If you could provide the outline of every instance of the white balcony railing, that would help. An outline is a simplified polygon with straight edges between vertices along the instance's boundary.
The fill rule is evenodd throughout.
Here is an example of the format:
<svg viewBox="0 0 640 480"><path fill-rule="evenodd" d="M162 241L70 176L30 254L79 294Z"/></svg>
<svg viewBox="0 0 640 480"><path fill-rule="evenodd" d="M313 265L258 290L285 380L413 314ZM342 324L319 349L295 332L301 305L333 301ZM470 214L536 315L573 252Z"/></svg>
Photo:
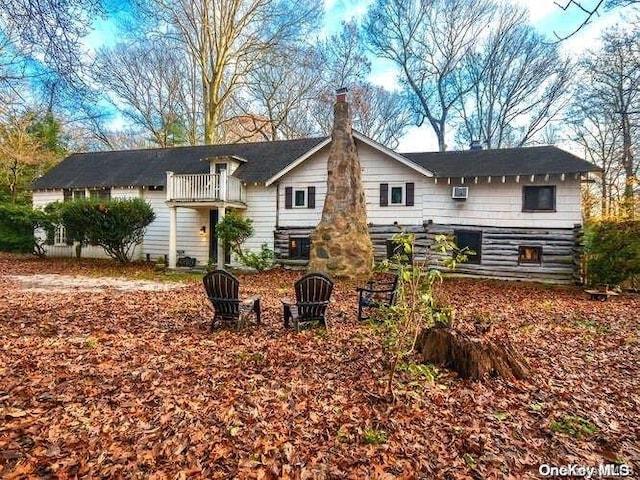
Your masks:
<svg viewBox="0 0 640 480"><path fill-rule="evenodd" d="M167 172L167 180L166 197L167 201L196 202L208 201L215 202L244 202L244 188L240 180L236 178L228 176L224 170L219 174L176 174L172 172Z"/></svg>

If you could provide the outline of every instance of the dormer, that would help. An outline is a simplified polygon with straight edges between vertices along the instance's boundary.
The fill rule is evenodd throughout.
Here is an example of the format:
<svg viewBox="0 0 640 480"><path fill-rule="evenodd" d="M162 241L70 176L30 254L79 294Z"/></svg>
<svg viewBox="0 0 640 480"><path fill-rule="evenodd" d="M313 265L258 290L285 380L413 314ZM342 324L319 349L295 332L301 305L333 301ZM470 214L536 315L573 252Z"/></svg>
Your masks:
<svg viewBox="0 0 640 480"><path fill-rule="evenodd" d="M247 162L247 160L237 156L219 156L206 158L205 160L209 161L210 167L210 173L214 174L219 174L222 170L226 170L227 175L232 175L237 168L243 163Z"/></svg>

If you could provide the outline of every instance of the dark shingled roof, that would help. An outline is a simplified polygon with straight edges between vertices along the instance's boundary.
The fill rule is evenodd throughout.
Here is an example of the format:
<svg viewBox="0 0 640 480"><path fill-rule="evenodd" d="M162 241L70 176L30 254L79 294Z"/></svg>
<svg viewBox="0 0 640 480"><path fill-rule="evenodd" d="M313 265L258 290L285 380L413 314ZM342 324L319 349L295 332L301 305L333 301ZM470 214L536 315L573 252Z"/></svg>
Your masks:
<svg viewBox="0 0 640 480"><path fill-rule="evenodd" d="M264 182L329 137L318 137L293 140L221 145L212 145L72 154L42 177L32 183L32 189L47 189L128 186L166 186L166 171L178 173L209 173L209 165L204 159L221 156L236 156L245 160L232 175L246 182ZM460 177L572 173L596 171L600 168L552 145L539 147L491 150L476 150L441 152L403 153L402 156L432 172L438 177Z"/></svg>
<svg viewBox="0 0 640 480"><path fill-rule="evenodd" d="M554 146L539 146L519 148L438 152L402 153L403 156L434 173L436 177L462 177L552 174L588 172L600 171L600 168L572 154Z"/></svg>
<svg viewBox="0 0 640 480"><path fill-rule="evenodd" d="M263 182L329 137L319 137L293 140L222 145L210 145L121 151L78 153L69 156L43 176L32 182L32 189L77 188L123 186L166 186L166 171L178 173L209 173L209 164L202 159L220 156L236 156L248 161L239 166L233 175L247 182Z"/></svg>

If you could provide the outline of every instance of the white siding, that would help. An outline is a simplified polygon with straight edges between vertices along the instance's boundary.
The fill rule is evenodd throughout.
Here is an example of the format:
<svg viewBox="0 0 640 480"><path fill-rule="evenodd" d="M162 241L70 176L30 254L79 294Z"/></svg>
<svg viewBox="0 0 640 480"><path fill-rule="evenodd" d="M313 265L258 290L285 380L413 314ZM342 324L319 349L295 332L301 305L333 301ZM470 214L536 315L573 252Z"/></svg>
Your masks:
<svg viewBox="0 0 640 480"><path fill-rule="evenodd" d="M110 195L112 200L121 199L128 199L137 198L141 197L141 192L139 188L112 188Z"/></svg>
<svg viewBox="0 0 640 480"><path fill-rule="evenodd" d="M444 179L439 179L436 185L432 179L428 188L422 196L422 215L425 220L429 219L438 224L450 224L507 227L556 228L570 228L581 222L580 187L579 181L572 176L567 176L563 182L559 175L553 175L546 181L540 178L532 183L529 176L525 181L522 177L517 184L514 177L507 177L506 182L502 184L502 177L493 177L490 184L486 178L479 178L477 184L467 178L465 183L469 188L468 199L463 201L453 200L451 196L452 186L461 184L459 179L452 179L450 186ZM522 212L523 185L556 185L556 212Z"/></svg>
<svg viewBox="0 0 640 480"><path fill-rule="evenodd" d="M367 222L376 225L390 225L397 221L401 225L422 225L422 209L420 200L422 196L429 188L428 183L429 179L421 174L376 150L368 145L361 143L357 143L362 170L363 187L365 191L367 210ZM380 206L380 183L389 183L389 192L393 186L401 186L406 200L406 183L414 183L414 206L396 205Z"/></svg>
<svg viewBox="0 0 640 480"><path fill-rule="evenodd" d="M243 217L249 218L253 219L254 235L245 242L242 248L252 251L259 251L263 243L266 243L270 248L274 249L274 231L276 224L276 203L277 187L273 186L268 187L247 185L245 188L246 195L247 209L241 212ZM284 202L284 197L282 197L280 202Z"/></svg>
<svg viewBox="0 0 640 480"><path fill-rule="evenodd" d="M282 178L278 187L279 204L278 221L279 226L296 227L316 226L319 222L321 217L327 190L327 171L328 147L323 149L305 161ZM292 187L294 191L299 189L306 190L310 186L315 186L315 208L296 207L285 209L285 187Z"/></svg>
<svg viewBox="0 0 640 480"><path fill-rule="evenodd" d="M37 208L41 209L50 203L64 200L63 190L58 190L34 191L32 199L33 208Z"/></svg>
<svg viewBox="0 0 640 480"><path fill-rule="evenodd" d="M207 264L209 257L209 234L210 230L208 209L177 208L177 251L184 251L184 255L196 258L199 264ZM147 228L145 238L142 245L142 255L143 259L148 253L153 261L169 253L169 208L165 205L166 193L162 191L155 191L143 190L143 197L152 207L157 217ZM207 235L200 235L201 226L206 226Z"/></svg>
<svg viewBox="0 0 640 480"><path fill-rule="evenodd" d="M563 182L559 175L552 175L546 180L539 176L532 183L530 177L521 177L518 184L514 177L507 177L503 184L502 177L493 177L489 184L486 177L479 179L477 184L470 178L463 183L469 187L469 198L463 202L451 199L451 187L461 184L459 179L452 179L449 185L446 179L439 179L436 184L433 178L426 177L362 142L357 142L367 206L367 222L376 225L390 225L396 222L401 225L422 225L423 221L430 220L437 224L473 225L482 226L546 228L572 228L574 224L581 223L580 186L579 180L568 174ZM320 221L326 190L328 148L324 148L283 177L279 186L279 227L314 227ZM523 185L556 185L556 212L522 212L522 189ZM380 183L389 183L389 190L394 186L402 186L406 197L406 183L414 182L414 206L392 205L380 207ZM285 188L305 189L309 186L316 186L316 208L285 208ZM252 209L249 215L255 219Z"/></svg>

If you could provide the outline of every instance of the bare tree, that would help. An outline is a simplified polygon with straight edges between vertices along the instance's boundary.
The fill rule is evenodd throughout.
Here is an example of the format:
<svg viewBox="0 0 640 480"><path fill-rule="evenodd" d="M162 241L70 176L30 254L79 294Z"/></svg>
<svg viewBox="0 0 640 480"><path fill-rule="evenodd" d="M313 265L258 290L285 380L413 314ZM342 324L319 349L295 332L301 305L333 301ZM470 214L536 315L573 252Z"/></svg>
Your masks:
<svg viewBox="0 0 640 480"><path fill-rule="evenodd" d="M579 106L574 117L578 139L588 150L605 170L603 180L603 202L608 202L603 209L605 213L611 211L611 205L615 200L615 190L621 184L626 205L626 213L632 215L634 210L633 204L634 188L637 183L639 170L636 154L640 115L640 34L639 30L625 31L615 28L606 32L603 36L603 46L600 51L592 52L581 62L584 81L578 93Z"/></svg>
<svg viewBox="0 0 640 480"><path fill-rule="evenodd" d="M555 34L559 42L571 37L577 33L590 23L594 16L598 16L601 10L612 10L616 8L640 4L640 0L598 0L594 3L592 2L588 4L582 1L576 0L559 0L554 2L557 6L563 10L577 10L583 14L583 21L569 33L564 35Z"/></svg>
<svg viewBox="0 0 640 480"><path fill-rule="evenodd" d="M254 122L254 133L258 134L265 140L273 140L297 138L314 133L312 124L309 120L309 111L312 103L317 101L322 82L320 73L321 69L316 60L315 51L309 47L295 46L283 47L276 52L270 52L264 56L260 64L247 75L248 102L238 106L240 111L252 111L265 121ZM252 133L249 129L248 134Z"/></svg>
<svg viewBox="0 0 640 480"><path fill-rule="evenodd" d="M35 59L45 64L54 71L68 79L74 77L82 64L80 40L89 32L91 23L104 12L101 0L3 0L0 4L0 31L11 30L15 32L14 47Z"/></svg>
<svg viewBox="0 0 640 480"><path fill-rule="evenodd" d="M192 110L198 92L193 89L192 77L188 57L171 45L155 39L134 45L119 44L112 48L99 50L93 67L94 77L113 104L132 124L147 131L156 144L163 147L181 144L197 144L200 138L198 126L198 112Z"/></svg>
<svg viewBox="0 0 640 480"><path fill-rule="evenodd" d="M560 57L557 44L547 44L528 22L528 16L525 10L504 4L495 12L493 24L488 34L465 59L465 73L469 78L463 83L462 88L473 85L468 94L460 96L455 107L461 119L461 128L458 133L458 138L467 145L474 140L482 141L488 148L522 146L529 142L548 125L567 104L567 91L570 84L570 62Z"/></svg>
<svg viewBox="0 0 640 480"><path fill-rule="evenodd" d="M321 6L316 2L304 3L281 0L146 0L147 13L160 16L159 31L166 31L182 44L182 49L193 59L201 86L204 133L204 143L217 143L225 140L223 136L224 112L232 97L246 80L248 75L268 52L306 34L309 27L316 25Z"/></svg>
<svg viewBox="0 0 640 480"><path fill-rule="evenodd" d="M395 63L401 72L401 79L412 99L412 106L420 124L426 119L437 136L440 151L446 150L446 131L451 110L474 86L463 73L463 61L475 48L476 43L491 19L492 4L485 0L471 2L464 0L378 0L368 13L364 27L367 42L375 53Z"/></svg>

